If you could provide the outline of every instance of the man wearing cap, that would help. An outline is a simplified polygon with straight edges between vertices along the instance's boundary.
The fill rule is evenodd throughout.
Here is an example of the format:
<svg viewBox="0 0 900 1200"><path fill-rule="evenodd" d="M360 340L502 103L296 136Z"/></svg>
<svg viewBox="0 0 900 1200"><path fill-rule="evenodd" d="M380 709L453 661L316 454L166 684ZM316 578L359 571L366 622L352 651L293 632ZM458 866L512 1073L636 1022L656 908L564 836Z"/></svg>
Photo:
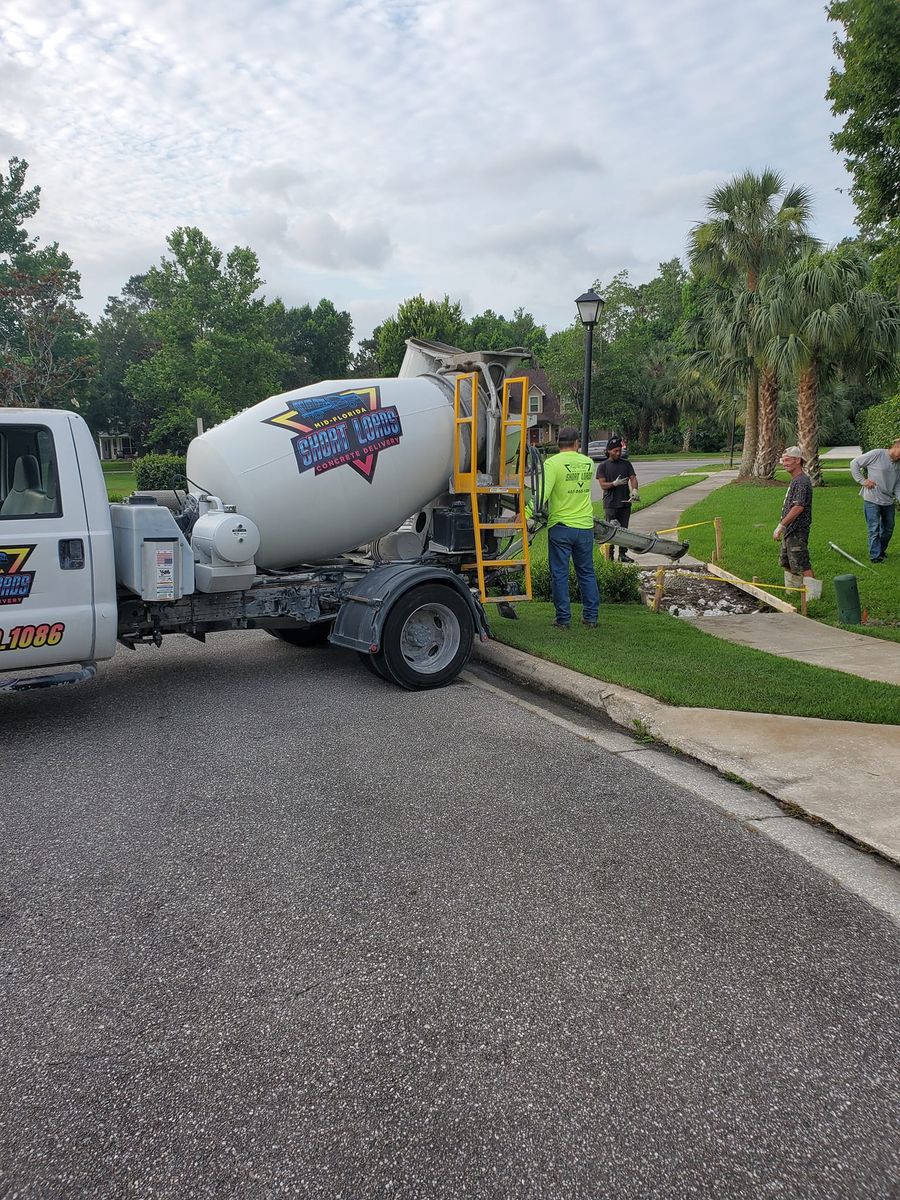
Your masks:
<svg viewBox="0 0 900 1200"><path fill-rule="evenodd" d="M900 438L896 438L888 449L875 449L853 459L850 468L854 480L861 484L860 496L864 499L864 511L868 534L869 557L874 564L885 561L887 547L891 539L895 523L895 500L900 498Z"/></svg>
<svg viewBox="0 0 900 1200"><path fill-rule="evenodd" d="M773 539L781 544L780 563L785 571L786 586L792 586L788 576L805 578L808 598L818 598L821 594L821 584L814 576L809 555L808 542L812 516L812 482L803 470L803 458L801 448L795 445L785 449L781 461L791 480L782 507L781 519L773 534Z"/></svg>
<svg viewBox="0 0 900 1200"><path fill-rule="evenodd" d="M632 500L639 500L638 481L632 465L628 459L623 457L623 444L620 436L614 435L609 438L606 448L607 458L598 465L596 476L603 493L604 515L607 521L616 521L622 528L627 528L630 520ZM632 562L625 549L619 547L619 561Z"/></svg>
<svg viewBox="0 0 900 1200"><path fill-rule="evenodd" d="M556 613L553 625L560 629L568 629L571 621L571 604L569 588L569 561L573 561L582 599L582 623L592 629L597 626L600 595L593 563L593 509L591 499L592 459L580 453L579 431L574 427L562 427L558 436L559 453L548 458L544 465L542 503L548 510L548 552L552 596ZM531 516L530 505L526 509L526 515Z"/></svg>

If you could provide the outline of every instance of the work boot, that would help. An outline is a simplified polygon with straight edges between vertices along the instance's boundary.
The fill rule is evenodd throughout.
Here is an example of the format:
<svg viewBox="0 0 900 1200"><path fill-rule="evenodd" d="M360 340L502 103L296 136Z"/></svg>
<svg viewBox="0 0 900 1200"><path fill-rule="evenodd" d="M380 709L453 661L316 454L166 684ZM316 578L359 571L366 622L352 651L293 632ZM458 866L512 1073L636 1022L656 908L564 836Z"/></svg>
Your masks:
<svg viewBox="0 0 900 1200"><path fill-rule="evenodd" d="M598 627L598 623L595 619L594 621L583 619L582 624L586 627L591 629L595 629Z"/></svg>
<svg viewBox="0 0 900 1200"><path fill-rule="evenodd" d="M570 627L568 623L560 622L559 620L555 620L551 623L551 627L554 628L568 631Z"/></svg>
<svg viewBox="0 0 900 1200"><path fill-rule="evenodd" d="M633 563L635 560L628 555L626 551L621 551L619 555L619 561L626 563Z"/></svg>

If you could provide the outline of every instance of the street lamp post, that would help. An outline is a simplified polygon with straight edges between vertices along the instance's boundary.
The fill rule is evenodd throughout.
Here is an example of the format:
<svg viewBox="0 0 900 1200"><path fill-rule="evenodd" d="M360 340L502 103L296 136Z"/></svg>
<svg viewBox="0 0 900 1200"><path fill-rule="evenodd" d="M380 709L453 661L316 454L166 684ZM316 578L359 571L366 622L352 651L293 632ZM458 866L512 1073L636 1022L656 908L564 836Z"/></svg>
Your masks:
<svg viewBox="0 0 900 1200"><path fill-rule="evenodd" d="M581 438L581 452L586 455L589 442L590 408L591 396L591 375L593 331L604 303L603 299L591 289L576 299L576 303L580 319L586 331L583 402Z"/></svg>

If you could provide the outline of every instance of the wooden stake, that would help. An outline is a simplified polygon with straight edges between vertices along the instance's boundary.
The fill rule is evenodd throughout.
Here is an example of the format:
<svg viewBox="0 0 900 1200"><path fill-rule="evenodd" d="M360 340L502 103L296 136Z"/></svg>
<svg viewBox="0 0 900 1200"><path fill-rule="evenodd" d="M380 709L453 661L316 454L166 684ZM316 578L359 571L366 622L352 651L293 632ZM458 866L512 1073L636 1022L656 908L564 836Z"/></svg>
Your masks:
<svg viewBox="0 0 900 1200"><path fill-rule="evenodd" d="M652 610L658 613L660 608L660 604L664 594L665 578L665 567L659 567L656 571L656 586Z"/></svg>
<svg viewBox="0 0 900 1200"><path fill-rule="evenodd" d="M804 586L800 593L801 603L801 613L803 616L807 616L807 591Z"/></svg>
<svg viewBox="0 0 900 1200"><path fill-rule="evenodd" d="M718 564L721 563L723 551L723 532L722 519L719 515L714 518L715 540L716 545L714 561Z"/></svg>
<svg viewBox="0 0 900 1200"><path fill-rule="evenodd" d="M606 562L612 561L613 548L610 543L602 543L601 548L602 555Z"/></svg>

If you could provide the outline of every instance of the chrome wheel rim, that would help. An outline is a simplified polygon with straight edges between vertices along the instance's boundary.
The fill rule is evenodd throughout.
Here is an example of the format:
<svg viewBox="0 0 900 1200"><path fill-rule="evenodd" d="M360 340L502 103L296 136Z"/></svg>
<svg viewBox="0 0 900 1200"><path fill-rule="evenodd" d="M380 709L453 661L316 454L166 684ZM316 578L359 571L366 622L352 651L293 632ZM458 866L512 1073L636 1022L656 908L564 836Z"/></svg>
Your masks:
<svg viewBox="0 0 900 1200"><path fill-rule="evenodd" d="M461 646L461 635L458 618L448 607L438 603L430 603L417 608L407 618L400 633L400 651L405 662L418 674L434 674L444 669L453 661Z"/></svg>

